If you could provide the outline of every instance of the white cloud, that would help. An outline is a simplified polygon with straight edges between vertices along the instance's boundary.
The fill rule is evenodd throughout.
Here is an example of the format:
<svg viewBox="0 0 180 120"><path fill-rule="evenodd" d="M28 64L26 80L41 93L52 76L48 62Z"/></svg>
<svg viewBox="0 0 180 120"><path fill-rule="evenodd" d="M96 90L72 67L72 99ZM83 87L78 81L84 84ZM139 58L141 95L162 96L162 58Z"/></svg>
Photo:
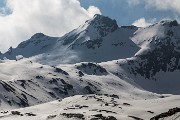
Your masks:
<svg viewBox="0 0 180 120"><path fill-rule="evenodd" d="M146 21L146 19L145 18L141 18L132 23L132 25L139 27L146 27L150 25L151 25L156 22L156 19L154 19Z"/></svg>
<svg viewBox="0 0 180 120"><path fill-rule="evenodd" d="M96 14L101 14L101 12L97 7L93 6L89 6L89 8L87 10L90 16L92 17Z"/></svg>
<svg viewBox="0 0 180 120"><path fill-rule="evenodd" d="M177 13L180 13L180 0L146 0L145 3L146 1L146 6L149 8L156 8L158 10L170 10Z"/></svg>
<svg viewBox="0 0 180 120"><path fill-rule="evenodd" d="M157 10L165 11L167 10L171 10L173 12L180 14L180 0L127 0L128 4L130 5L134 5L145 4L146 8L150 9L155 8Z"/></svg>
<svg viewBox="0 0 180 120"><path fill-rule="evenodd" d="M8 9L12 11L12 13L8 15L1 15L0 13L0 48L3 52L9 48L9 46L13 46L14 47L22 41L23 41L29 38L34 34L38 32L41 32L51 36L60 36L69 31L77 27L81 24L82 24L94 14L96 13L100 13L100 10L96 7L91 7L87 10L80 6L80 2L77 0L6 0L7 4L6 8L5 8L1 8L1 12L7 8Z"/></svg>

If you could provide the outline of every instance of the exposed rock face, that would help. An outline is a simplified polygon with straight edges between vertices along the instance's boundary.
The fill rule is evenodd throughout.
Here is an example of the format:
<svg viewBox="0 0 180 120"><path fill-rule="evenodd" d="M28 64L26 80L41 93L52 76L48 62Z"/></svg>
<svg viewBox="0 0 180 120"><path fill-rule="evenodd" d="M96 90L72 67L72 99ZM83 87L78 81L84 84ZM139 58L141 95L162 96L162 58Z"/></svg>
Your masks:
<svg viewBox="0 0 180 120"><path fill-rule="evenodd" d="M94 16L93 20L87 21L88 24L92 26L100 33L101 37L103 37L107 35L109 33L114 31L118 29L118 26L116 20L113 20L108 17L107 17L100 15L99 16L98 14Z"/></svg>
<svg viewBox="0 0 180 120"><path fill-rule="evenodd" d="M180 112L180 108L176 107L176 108L169 109L169 111L167 112L162 113L151 118L150 120L160 120L158 119L169 117L176 114L176 113Z"/></svg>
<svg viewBox="0 0 180 120"><path fill-rule="evenodd" d="M136 53L135 58L136 59L131 60L127 60L127 64L124 66L128 66L127 68L131 74L138 75L140 75L148 79L157 79L153 77L161 71L166 72L173 72L180 69L180 40L179 33L178 29L180 29L180 27L177 22L178 21L170 21L166 20L168 21L162 21L149 27L142 29L138 34L142 36L142 37L135 35L135 42L140 41L143 43L141 47L142 47L141 52ZM154 32L153 34L148 36L149 37L143 37L142 35L149 31L150 32ZM158 29L160 32L159 34L153 31L157 31ZM144 39L147 38L149 39Z"/></svg>
<svg viewBox="0 0 180 120"><path fill-rule="evenodd" d="M129 71L136 76L137 74L141 74L139 75L143 76L148 79L153 78L156 74L157 73L161 71L168 72L172 72L176 70L180 70L180 61L179 63L180 57L180 52L176 49L175 48L173 43L171 43L169 38L166 38L167 40L166 44L160 44L152 51L147 52L147 53L142 55L136 56L137 58L136 60L128 61Z"/></svg>

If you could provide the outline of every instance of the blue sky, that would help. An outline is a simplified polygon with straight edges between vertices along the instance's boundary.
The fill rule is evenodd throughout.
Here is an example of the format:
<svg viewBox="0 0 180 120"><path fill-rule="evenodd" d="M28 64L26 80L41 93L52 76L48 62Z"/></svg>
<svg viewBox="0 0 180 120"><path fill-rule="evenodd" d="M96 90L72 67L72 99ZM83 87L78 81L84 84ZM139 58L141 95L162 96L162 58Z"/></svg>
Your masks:
<svg viewBox="0 0 180 120"><path fill-rule="evenodd" d="M87 9L90 6L94 6L98 7L103 15L108 16L114 19L116 19L119 25L130 25L136 20L141 19L139 18L144 18L148 21L154 20L159 21L163 19L176 19L180 18L178 17L179 15L172 10L158 10L155 8L146 8L146 3L143 1L145 0L80 0L81 6ZM5 5L5 0L0 0L0 7L6 6ZM128 1L140 1L139 3L129 4ZM159 0L154 0L157 1ZM166 1L168 0L164 0Z"/></svg>
<svg viewBox="0 0 180 120"><path fill-rule="evenodd" d="M144 17L145 19L150 21L154 19L156 19L156 21L160 21L160 20L169 18L174 20L177 15L176 15L173 10L159 10L155 8L147 8L147 6L144 0L139 0L140 1L137 5L136 3L132 4L128 4L128 0L80 0L82 6L86 8L91 5L98 7L101 11L103 15L108 16L112 18L116 19L119 25L131 25L134 21ZM135 1L137 1L137 0L133 0ZM161 0L162 2L164 1L162 0Z"/></svg>
<svg viewBox="0 0 180 120"><path fill-rule="evenodd" d="M153 21L151 20L159 21L163 19L179 19L179 13L178 15L176 11L175 13L173 9L158 10L158 9L154 7L150 8L147 8L146 2L144 2L144 0L80 0L81 6L85 8L86 9L88 9L89 6L95 6L99 8L102 14L103 15L108 16L114 19L116 19L119 25L130 25L135 21L141 18L145 18L148 21ZM0 7L6 6L5 5L5 0L0 0ZM161 0L163 4L164 1L169 1L167 0ZM161 1L159 0L151 0L154 1ZM132 4L128 4L131 3L128 1L132 1ZM171 0L174 1L178 1L176 0ZM145 0L147 1L149 1L150 0ZM138 3L136 2L138 1Z"/></svg>
<svg viewBox="0 0 180 120"><path fill-rule="evenodd" d="M4 6L5 3L4 0L0 0L0 5L1 7Z"/></svg>

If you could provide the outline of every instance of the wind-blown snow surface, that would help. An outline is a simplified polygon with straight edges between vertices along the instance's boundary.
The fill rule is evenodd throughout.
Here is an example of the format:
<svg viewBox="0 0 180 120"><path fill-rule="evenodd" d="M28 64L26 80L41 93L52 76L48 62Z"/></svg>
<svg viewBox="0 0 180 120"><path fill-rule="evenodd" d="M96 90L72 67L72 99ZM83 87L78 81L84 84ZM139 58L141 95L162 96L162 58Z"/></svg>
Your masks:
<svg viewBox="0 0 180 120"><path fill-rule="evenodd" d="M132 119L149 119L172 108L179 107L180 81L179 82L180 58L180 50L179 46L180 36L180 25L175 21L163 21L145 28L138 28L134 26L124 26L118 27L115 20L97 14L93 19L86 21L85 24L61 37L51 37L38 32L28 40L19 44L17 48L10 48L8 52L0 55L1 60L0 63L0 101L1 99L0 109L2 110L1 119L35 119L39 120L48 119L89 119L94 120L99 119L112 120L121 119L125 120ZM179 119L179 111L177 113L161 119ZM58 99L63 99L63 101L53 101ZM13 109L18 109L11 112L9 112Z"/></svg>

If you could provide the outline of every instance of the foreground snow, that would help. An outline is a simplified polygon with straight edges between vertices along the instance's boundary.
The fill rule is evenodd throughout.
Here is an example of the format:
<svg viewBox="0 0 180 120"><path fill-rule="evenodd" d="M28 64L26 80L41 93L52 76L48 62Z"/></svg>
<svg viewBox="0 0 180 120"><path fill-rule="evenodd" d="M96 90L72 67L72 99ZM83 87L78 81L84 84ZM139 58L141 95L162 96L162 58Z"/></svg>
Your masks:
<svg viewBox="0 0 180 120"><path fill-rule="evenodd" d="M39 105L26 108L18 109L10 111L1 112L0 117L1 115L1 120L33 120L31 119L40 120L65 120L70 119L75 120L79 119L79 120L83 119L88 120L96 120L92 118L103 118L109 120L134 120L135 117L147 120L151 118L160 113L165 112L172 108L179 107L180 107L179 104L180 96L166 95L162 98L138 100L128 100L120 98L117 97L119 96L107 95L97 95L91 94L93 95L78 95L73 97L69 97L61 100L61 99L51 102ZM180 119L180 113L174 115L169 118L165 118L162 120L176 120Z"/></svg>

